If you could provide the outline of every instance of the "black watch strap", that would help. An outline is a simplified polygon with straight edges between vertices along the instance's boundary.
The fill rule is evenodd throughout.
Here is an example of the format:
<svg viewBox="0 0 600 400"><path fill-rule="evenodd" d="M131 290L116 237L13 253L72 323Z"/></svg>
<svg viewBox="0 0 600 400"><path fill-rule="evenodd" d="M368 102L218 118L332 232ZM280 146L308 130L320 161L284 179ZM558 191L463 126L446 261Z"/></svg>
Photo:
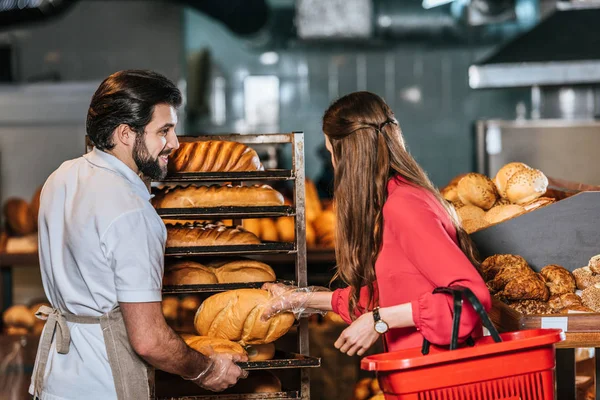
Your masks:
<svg viewBox="0 0 600 400"><path fill-rule="evenodd" d="M372 312L373 312L374 322L380 321L381 319L379 312L379 308L381 307L375 307Z"/></svg>

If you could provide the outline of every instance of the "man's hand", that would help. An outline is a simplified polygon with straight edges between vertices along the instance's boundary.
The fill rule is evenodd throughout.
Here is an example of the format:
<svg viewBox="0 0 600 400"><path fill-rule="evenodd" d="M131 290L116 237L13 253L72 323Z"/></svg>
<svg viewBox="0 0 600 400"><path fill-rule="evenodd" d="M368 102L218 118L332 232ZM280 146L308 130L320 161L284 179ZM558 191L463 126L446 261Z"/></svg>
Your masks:
<svg viewBox="0 0 600 400"><path fill-rule="evenodd" d="M193 380L198 386L212 391L219 392L224 390L236 384L239 379L245 379L248 375L248 371L243 370L234 363L247 361L247 356L244 355L220 353L214 353L210 355L210 363L207 369L201 375L198 379Z"/></svg>
<svg viewBox="0 0 600 400"><path fill-rule="evenodd" d="M343 353L345 353L350 356L356 355L361 356L379 339L380 334L375 331L374 326L374 320L372 312L364 314L354 321L349 327L344 330L334 345L338 349Z"/></svg>

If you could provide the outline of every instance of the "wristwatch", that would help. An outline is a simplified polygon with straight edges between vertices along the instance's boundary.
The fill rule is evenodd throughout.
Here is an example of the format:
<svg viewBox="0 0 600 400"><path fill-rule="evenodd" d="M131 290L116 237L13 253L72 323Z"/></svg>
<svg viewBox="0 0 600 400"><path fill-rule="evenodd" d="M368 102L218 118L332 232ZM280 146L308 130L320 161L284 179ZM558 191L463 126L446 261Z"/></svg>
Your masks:
<svg viewBox="0 0 600 400"><path fill-rule="evenodd" d="M377 307L373 309L374 326L374 329L377 333L382 334L386 333L389 329L389 327L387 323L381 319L379 312L379 307Z"/></svg>

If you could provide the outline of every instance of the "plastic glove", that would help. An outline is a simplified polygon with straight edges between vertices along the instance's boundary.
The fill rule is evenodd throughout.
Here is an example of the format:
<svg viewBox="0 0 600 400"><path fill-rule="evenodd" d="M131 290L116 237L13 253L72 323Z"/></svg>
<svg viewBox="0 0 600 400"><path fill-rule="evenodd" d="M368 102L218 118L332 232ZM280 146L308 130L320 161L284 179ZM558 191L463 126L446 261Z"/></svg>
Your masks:
<svg viewBox="0 0 600 400"><path fill-rule="evenodd" d="M246 355L223 353L216 353L210 348L202 351L203 354L207 354L208 363L204 370L195 378L190 380L202 388L216 392L222 391L236 384L239 379L245 379L248 375L248 371L242 369L234 363L239 362L244 362L248 360Z"/></svg>
<svg viewBox="0 0 600 400"><path fill-rule="evenodd" d="M329 292L330 290L325 288L316 286L302 287L289 286L277 283L267 283L263 285L262 289L267 290L271 293L272 298L265 307L265 310L261 318L264 321L282 312L292 312L296 318L307 316L313 314L318 314L325 315L327 311L309 308L306 306L316 292Z"/></svg>

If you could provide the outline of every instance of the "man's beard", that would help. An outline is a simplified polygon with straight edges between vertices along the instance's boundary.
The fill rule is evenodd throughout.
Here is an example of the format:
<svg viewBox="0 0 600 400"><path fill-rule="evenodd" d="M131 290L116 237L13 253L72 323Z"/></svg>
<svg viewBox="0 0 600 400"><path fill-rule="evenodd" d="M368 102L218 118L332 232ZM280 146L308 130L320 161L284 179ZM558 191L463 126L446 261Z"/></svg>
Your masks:
<svg viewBox="0 0 600 400"><path fill-rule="evenodd" d="M133 158L140 172L149 178L156 181L164 179L167 173L167 166L161 166L158 157L170 154L171 151L163 151L154 159L152 158L144 141L144 134L136 135L136 138L133 149Z"/></svg>

